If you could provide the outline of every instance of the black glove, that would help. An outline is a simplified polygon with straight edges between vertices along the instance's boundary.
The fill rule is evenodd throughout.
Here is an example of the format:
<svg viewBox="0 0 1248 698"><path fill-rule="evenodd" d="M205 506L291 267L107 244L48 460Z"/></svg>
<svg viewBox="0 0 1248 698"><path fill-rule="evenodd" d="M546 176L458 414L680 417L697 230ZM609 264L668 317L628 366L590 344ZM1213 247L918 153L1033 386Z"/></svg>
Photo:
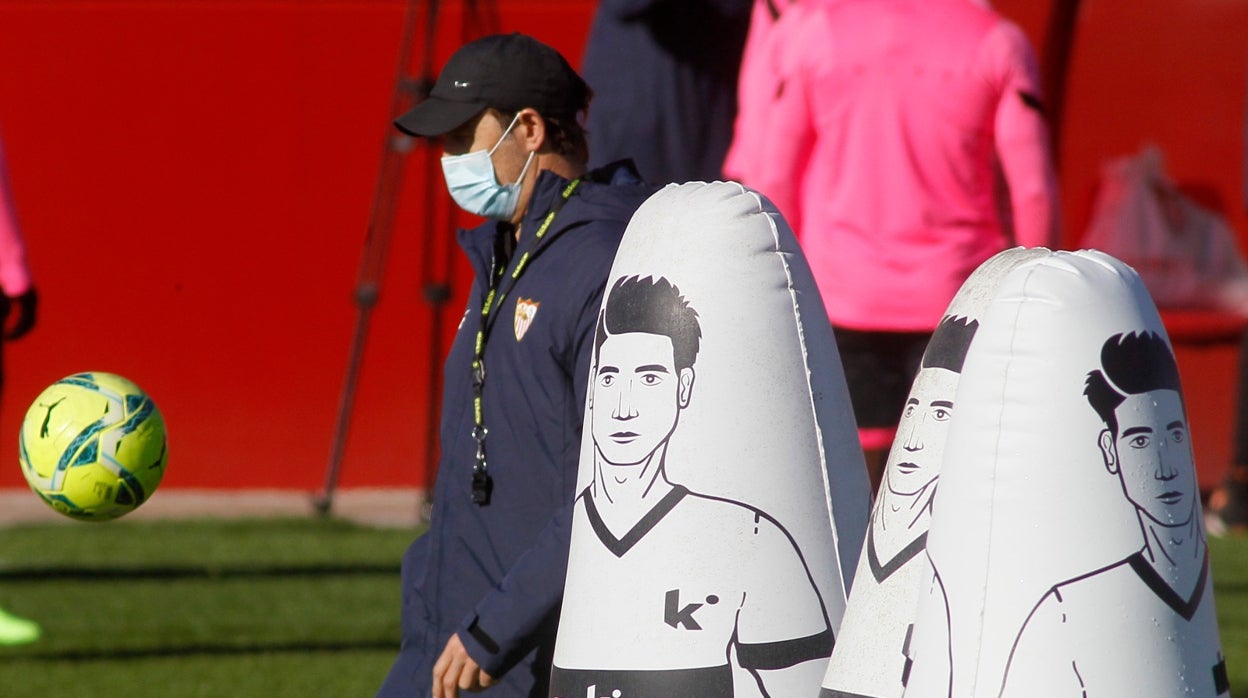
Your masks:
<svg viewBox="0 0 1248 698"><path fill-rule="evenodd" d="M27 334L35 325L38 300L37 293L33 285L28 291L16 297L5 297L0 313L4 329L2 337L6 340L16 340ZM15 320L10 321L9 316L14 305L17 309L17 315Z"/></svg>

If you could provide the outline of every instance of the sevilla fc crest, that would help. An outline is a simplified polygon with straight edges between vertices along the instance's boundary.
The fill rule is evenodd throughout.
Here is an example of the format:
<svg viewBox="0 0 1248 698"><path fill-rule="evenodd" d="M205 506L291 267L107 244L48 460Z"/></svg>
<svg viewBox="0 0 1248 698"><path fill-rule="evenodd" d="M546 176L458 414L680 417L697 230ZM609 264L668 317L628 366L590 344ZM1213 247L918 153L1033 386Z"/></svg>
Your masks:
<svg viewBox="0 0 1248 698"><path fill-rule="evenodd" d="M521 341L528 330L538 310L540 304L533 300L522 298L518 298L515 308L514 325L514 332L517 341Z"/></svg>

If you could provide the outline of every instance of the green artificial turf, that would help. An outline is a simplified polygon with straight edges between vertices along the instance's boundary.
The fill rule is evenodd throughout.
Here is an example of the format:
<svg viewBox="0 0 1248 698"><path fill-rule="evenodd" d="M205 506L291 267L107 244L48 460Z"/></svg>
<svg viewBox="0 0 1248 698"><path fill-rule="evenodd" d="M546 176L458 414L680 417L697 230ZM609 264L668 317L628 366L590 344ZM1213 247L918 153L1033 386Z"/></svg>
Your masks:
<svg viewBox="0 0 1248 698"><path fill-rule="evenodd" d="M282 519L247 521L114 522L105 524L61 524L0 528L0 606L42 623L46 634L37 644L0 650L0 696L7 698L70 696L77 698L118 698L373 696L394 657L399 637L398 561L417 531L369 528L332 520ZM1215 592L1223 645L1235 698L1248 698L1248 537L1210 540Z"/></svg>
<svg viewBox="0 0 1248 698"><path fill-rule="evenodd" d="M45 637L31 646L0 649L0 696L11 698L57 695L80 697L285 696L372 696L384 677L399 643L399 560L416 531L369 528L331 520L295 520L126 522L44 525L0 529L0 606L41 623Z"/></svg>
<svg viewBox="0 0 1248 698"><path fill-rule="evenodd" d="M1231 685L1231 695L1235 698L1248 698L1248 536L1210 539L1211 562L1220 633Z"/></svg>

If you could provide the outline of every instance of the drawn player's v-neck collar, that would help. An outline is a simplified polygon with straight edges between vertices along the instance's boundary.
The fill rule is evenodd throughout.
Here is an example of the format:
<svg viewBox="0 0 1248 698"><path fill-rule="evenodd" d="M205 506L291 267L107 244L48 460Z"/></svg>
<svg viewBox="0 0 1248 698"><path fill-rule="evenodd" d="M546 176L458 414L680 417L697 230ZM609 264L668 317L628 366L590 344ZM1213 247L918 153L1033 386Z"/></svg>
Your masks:
<svg viewBox="0 0 1248 698"><path fill-rule="evenodd" d="M621 538L616 538L602 519L587 487L582 497L590 524L603 545L617 557L621 557L626 553L663 519L689 491L681 485L673 485L672 489L658 502Z"/></svg>
<svg viewBox="0 0 1248 698"><path fill-rule="evenodd" d="M1144 583L1162 600L1186 620L1191 621L1202 599L1207 580L1209 565L1209 551L1206 545L1199 577L1190 597L1185 599L1171 587L1144 557L1142 551L1138 552L1127 558L1127 562Z"/></svg>
<svg viewBox="0 0 1248 698"><path fill-rule="evenodd" d="M869 564L873 575L877 583L881 583L925 548L928 532L926 531L909 543L887 562L881 565L875 546L874 525L868 525L867 551Z"/></svg>

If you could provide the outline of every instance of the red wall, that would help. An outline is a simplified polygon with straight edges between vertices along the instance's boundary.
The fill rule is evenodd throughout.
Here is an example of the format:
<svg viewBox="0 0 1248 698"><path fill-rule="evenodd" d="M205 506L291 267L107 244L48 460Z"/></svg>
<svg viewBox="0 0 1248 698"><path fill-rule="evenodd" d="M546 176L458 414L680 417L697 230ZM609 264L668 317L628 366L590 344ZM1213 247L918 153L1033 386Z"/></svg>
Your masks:
<svg viewBox="0 0 1248 698"><path fill-rule="evenodd" d="M1062 150L1063 188L1072 233L1080 233L1087 220L1100 165L1107 158L1136 152L1146 141L1158 144L1166 155L1168 172L1181 183L1206 186L1219 197L1240 236L1248 235L1248 205L1243 194L1245 108L1248 97L1248 3L1223 0L1142 0L1129 4L1104 0L1086 0L1077 32L1069 84Z"/></svg>
<svg viewBox="0 0 1248 698"><path fill-rule="evenodd" d="M1136 153L1146 142L1156 143L1165 154L1168 173L1181 184L1205 191L1206 204L1218 202L1243 241L1248 238L1248 202L1244 199L1245 111L1248 94L1248 3L1223 0L1139 0L1129 3L1118 0L1084 0L1073 46L1073 60L1068 80L1060 157L1067 245L1075 248L1088 221L1101 165L1109 158ZM1194 346L1176 339L1175 348L1184 387L1200 484L1205 490L1217 485L1230 459L1236 378L1236 345Z"/></svg>
<svg viewBox="0 0 1248 698"><path fill-rule="evenodd" d="M390 136L389 111L407 3L399 0L94 1L9 2L0 8L0 126L6 139L12 180L42 302L40 324L30 337L7 348L8 379L0 412L0 463L6 451L10 465L0 469L0 486L21 486L16 459L16 427L26 407L45 385L69 373L99 369L128 375L156 398L170 426L171 458L165 486L319 486L325 470L356 316L353 296L384 139ZM439 364L445 340L429 336L433 309L421 299L422 219L416 207L423 185L416 167L410 168L380 302L373 317L343 469L342 485L420 484L426 452L428 366ZM584 1L497 2L496 26L526 31L578 58L592 6ZM448 1L438 23L438 62L461 42L464 3ZM455 297L444 312L452 329L464 304L463 270L455 268ZM453 239L445 221L431 238L443 247ZM483 14L496 3L478 2ZM419 73L419 45L412 70Z"/></svg>
<svg viewBox="0 0 1248 698"><path fill-rule="evenodd" d="M165 486L317 488L324 475L356 317L353 295L385 138L406 9L405 0L0 0L0 127L6 140L13 184L42 301L40 325L30 337L7 348L8 377L0 413L0 463L7 448L12 465L0 467L0 486L21 486L15 443L21 413L43 386L73 371L107 370L130 376L157 398L171 427L171 462ZM1084 0L1069 85L1061 160L1069 245L1077 243L1101 161L1152 140L1164 147L1176 177L1209 184L1224 198L1242 235L1247 228L1240 191L1247 53L1248 4L1228 0ZM465 273L450 244L450 217L440 196L433 230L423 231L421 160L410 160L382 294L373 318L342 475L343 486L422 485L427 448L431 379L464 304ZM484 26L532 33L579 61L593 0L477 0L478 20L466 28L464 1L446 1L437 28L436 63ZM1050 2L996 0L1042 47ZM454 296L439 315L444 331L434 333L434 308L420 298L427 268L452 281ZM1203 416L1195 408L1192 420L1223 420L1226 413Z"/></svg>

